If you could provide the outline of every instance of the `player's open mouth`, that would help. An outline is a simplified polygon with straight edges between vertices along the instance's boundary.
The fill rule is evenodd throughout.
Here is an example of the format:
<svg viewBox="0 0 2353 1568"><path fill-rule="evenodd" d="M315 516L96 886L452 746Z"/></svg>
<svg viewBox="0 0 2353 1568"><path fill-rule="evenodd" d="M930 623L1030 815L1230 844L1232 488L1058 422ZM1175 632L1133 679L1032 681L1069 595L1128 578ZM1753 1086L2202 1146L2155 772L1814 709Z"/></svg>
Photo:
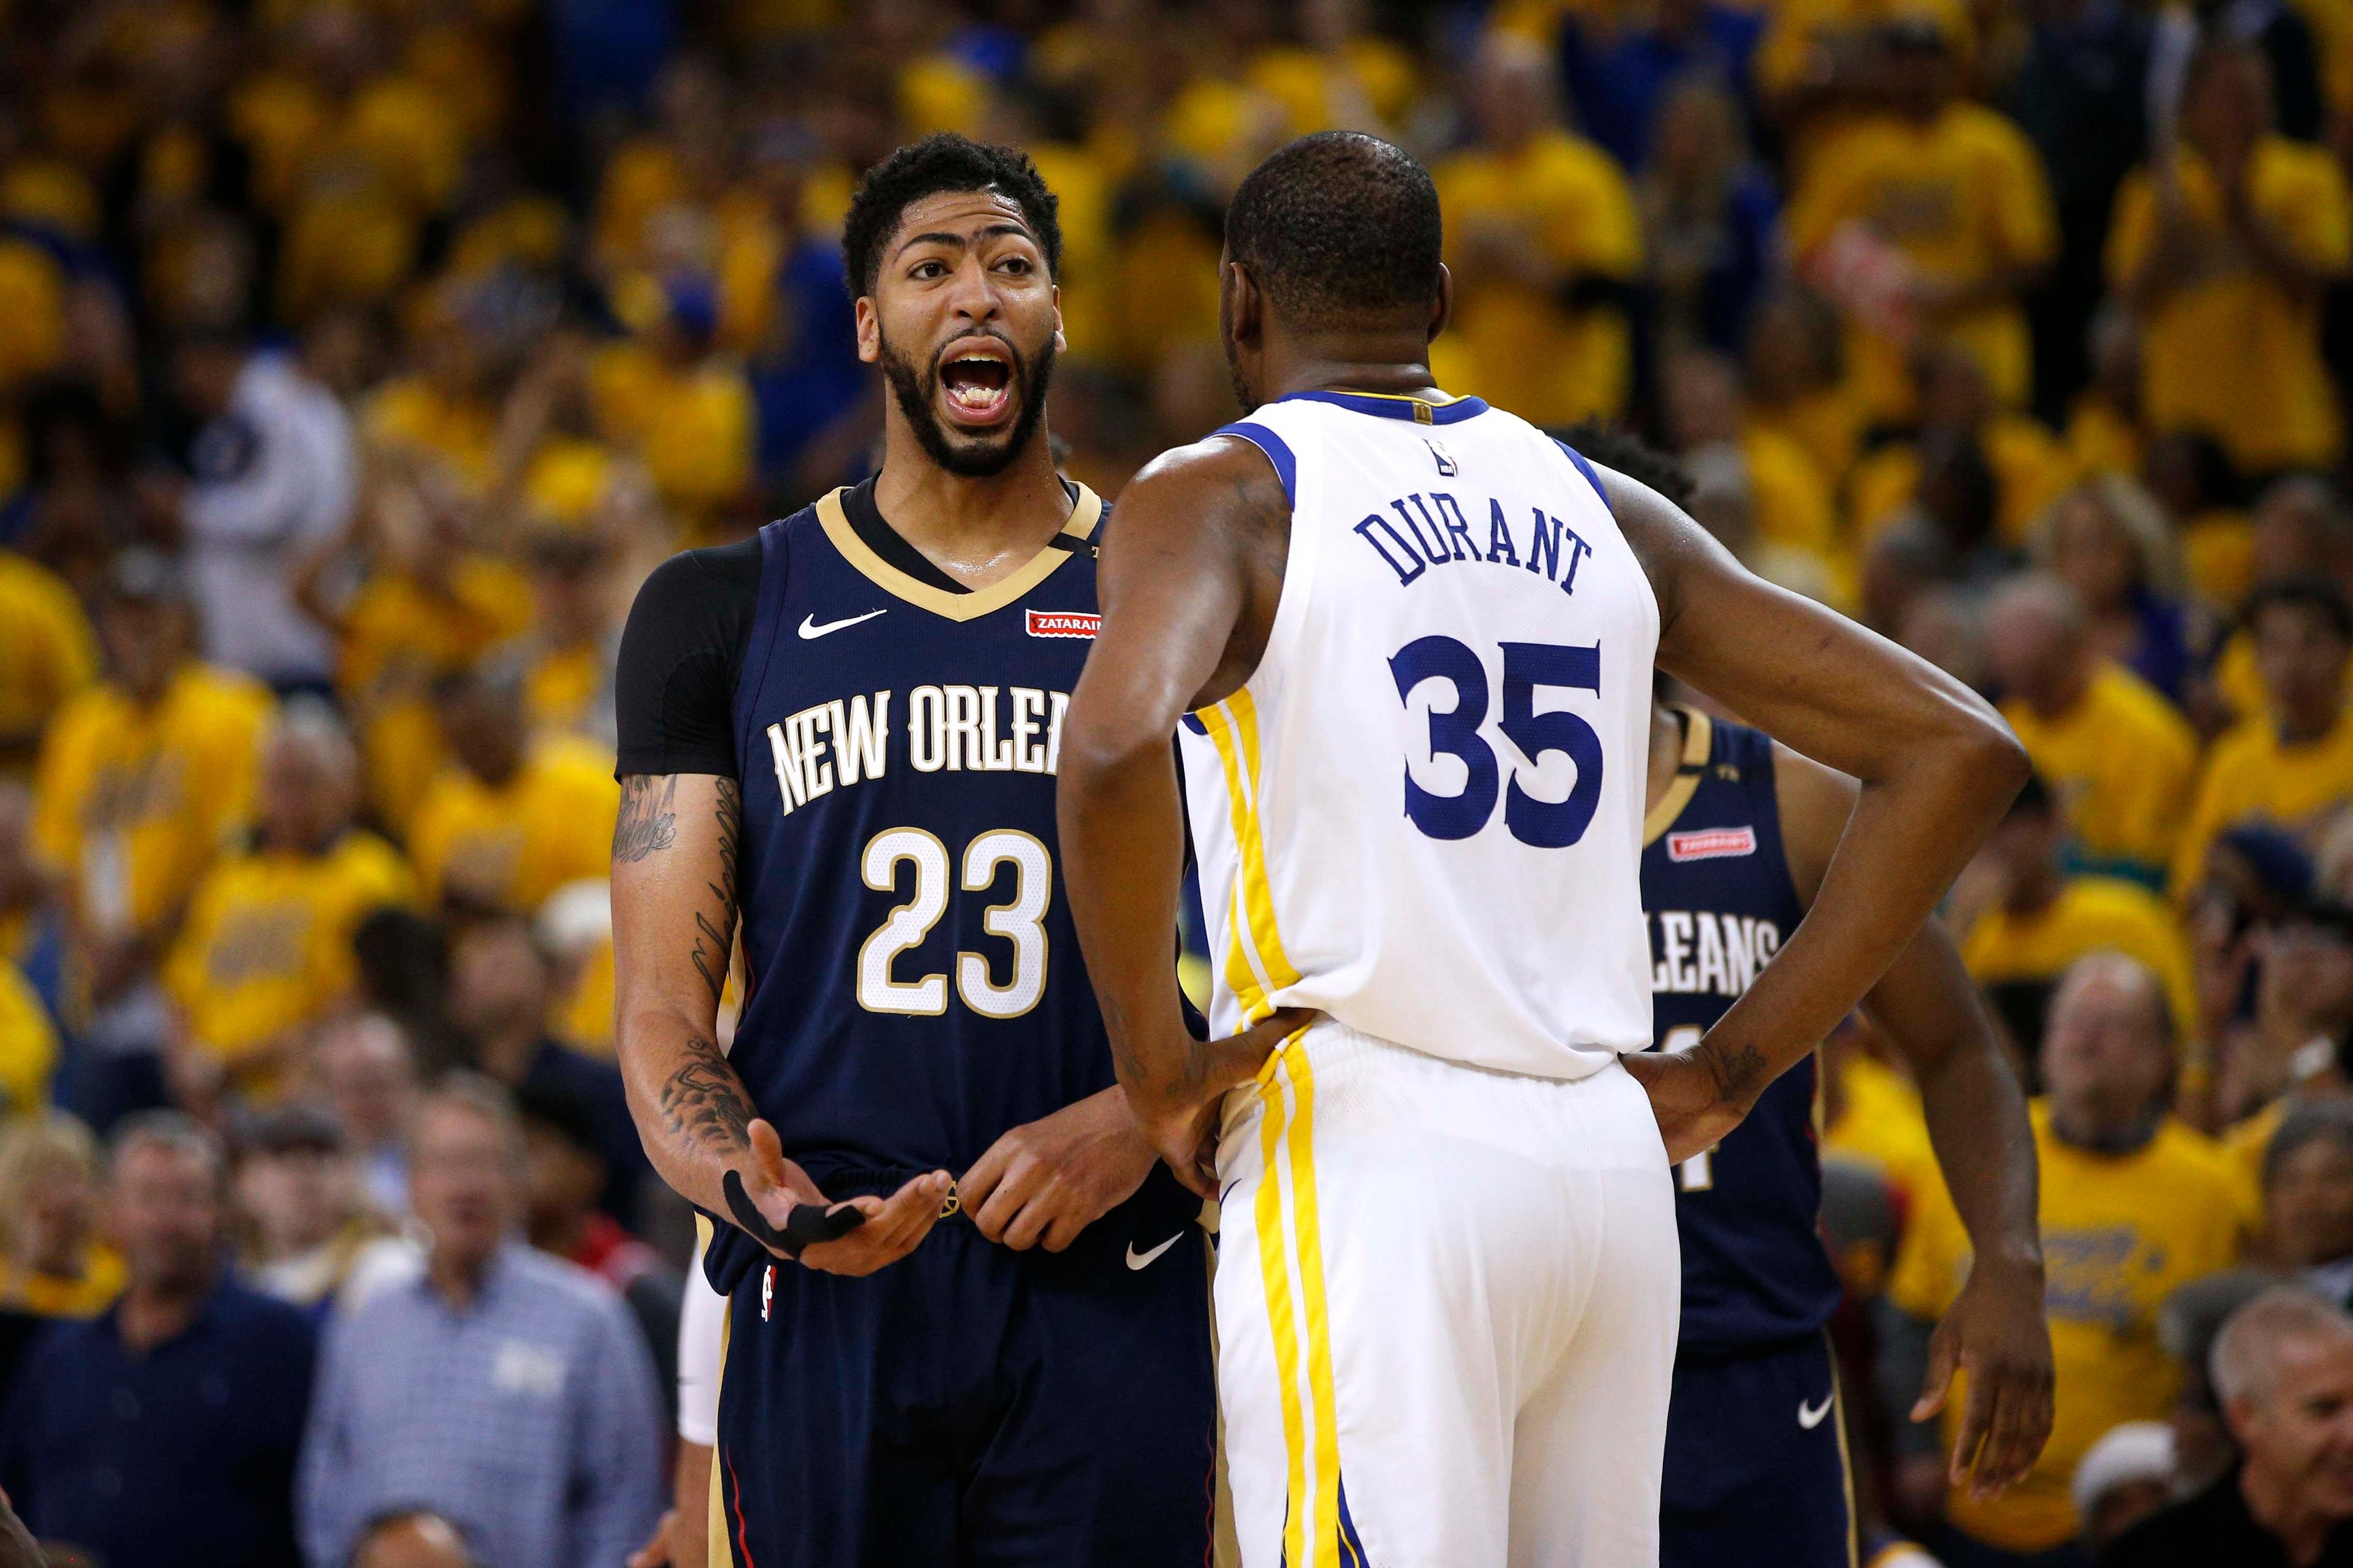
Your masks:
<svg viewBox="0 0 2353 1568"><path fill-rule="evenodd" d="M1013 364L1003 345L985 340L953 347L944 358L938 374L943 398L955 425L967 427L994 426L1013 412Z"/></svg>

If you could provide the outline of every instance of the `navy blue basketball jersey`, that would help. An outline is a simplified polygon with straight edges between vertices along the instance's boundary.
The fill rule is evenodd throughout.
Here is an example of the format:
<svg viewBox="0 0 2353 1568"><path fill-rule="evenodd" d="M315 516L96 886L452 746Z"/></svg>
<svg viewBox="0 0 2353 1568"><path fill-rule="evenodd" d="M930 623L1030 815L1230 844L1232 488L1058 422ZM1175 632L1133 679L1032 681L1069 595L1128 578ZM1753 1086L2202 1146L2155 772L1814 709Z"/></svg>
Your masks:
<svg viewBox="0 0 2353 1568"><path fill-rule="evenodd" d="M1654 1049L1689 1050L1746 989L1805 912L1790 877L1780 836L1771 742L1757 731L1682 710L1687 728L1682 766L1670 794L1650 817L1641 865L1641 889L1652 949ZM1681 1347L1704 1353L1744 1350L1816 1332L1826 1323L1839 1299L1840 1285L1818 1230L1820 1183L1815 1109L1816 1063L1810 1056L1771 1084L1746 1121L1716 1147L1681 1164L1675 1173L1683 1273Z"/></svg>
<svg viewBox="0 0 2353 1568"><path fill-rule="evenodd" d="M887 1188L932 1168L961 1173L1006 1130L1060 1110L1115 1081L1106 1035L1081 960L1056 852L1055 782L1064 715L1098 624L1092 537L1103 509L1082 489L1061 537L1024 568L980 591L957 595L914 578L877 553L849 524L839 491L762 531L759 595L733 708L743 796L737 896L750 984L730 1058L759 1113L776 1124L785 1150L832 1196ZM721 1226L710 1273L723 1289L762 1253L732 1227Z"/></svg>

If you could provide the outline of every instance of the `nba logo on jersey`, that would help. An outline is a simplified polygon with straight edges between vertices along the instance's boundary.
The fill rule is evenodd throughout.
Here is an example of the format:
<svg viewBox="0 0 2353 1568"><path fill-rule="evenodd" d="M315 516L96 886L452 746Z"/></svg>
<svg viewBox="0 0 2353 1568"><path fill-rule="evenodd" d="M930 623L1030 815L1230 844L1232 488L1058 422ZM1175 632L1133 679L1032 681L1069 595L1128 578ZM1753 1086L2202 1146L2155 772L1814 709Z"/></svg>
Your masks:
<svg viewBox="0 0 2353 1568"><path fill-rule="evenodd" d="M770 1320L773 1302L776 1270L774 1265L769 1264L764 1273L761 1295L761 1319L765 1322Z"/></svg>
<svg viewBox="0 0 2353 1568"><path fill-rule="evenodd" d="M1683 862L1753 855L1757 846L1753 827L1745 826L1735 828L1720 828L1669 834L1667 841L1670 860Z"/></svg>
<svg viewBox="0 0 2353 1568"><path fill-rule="evenodd" d="M1424 437L1422 442L1428 448L1435 462L1438 474L1442 477L1457 477L1460 472L1459 464L1443 445L1435 439Z"/></svg>

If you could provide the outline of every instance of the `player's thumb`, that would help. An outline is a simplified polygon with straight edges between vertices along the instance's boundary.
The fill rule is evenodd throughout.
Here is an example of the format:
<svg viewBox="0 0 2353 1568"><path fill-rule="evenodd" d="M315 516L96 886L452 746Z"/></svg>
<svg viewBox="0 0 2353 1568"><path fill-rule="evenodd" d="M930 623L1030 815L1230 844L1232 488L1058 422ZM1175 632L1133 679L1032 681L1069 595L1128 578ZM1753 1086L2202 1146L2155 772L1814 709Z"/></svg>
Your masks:
<svg viewBox="0 0 2353 1568"><path fill-rule="evenodd" d="M1320 1020L1324 1016L1313 1008L1282 1008L1241 1033L1214 1044L1208 1067L1208 1086L1219 1092L1250 1080L1287 1039Z"/></svg>
<svg viewBox="0 0 2353 1568"><path fill-rule="evenodd" d="M747 1125L747 1135L754 1170L765 1184L772 1188L787 1187L787 1174L779 1135L771 1123L763 1119L754 1119Z"/></svg>
<svg viewBox="0 0 2353 1568"><path fill-rule="evenodd" d="M1927 1366L1920 1394L1910 1411L1910 1419L1915 1422L1926 1421L1938 1414L1947 1403L1952 1381L1957 1369L1957 1337L1940 1326L1930 1339Z"/></svg>

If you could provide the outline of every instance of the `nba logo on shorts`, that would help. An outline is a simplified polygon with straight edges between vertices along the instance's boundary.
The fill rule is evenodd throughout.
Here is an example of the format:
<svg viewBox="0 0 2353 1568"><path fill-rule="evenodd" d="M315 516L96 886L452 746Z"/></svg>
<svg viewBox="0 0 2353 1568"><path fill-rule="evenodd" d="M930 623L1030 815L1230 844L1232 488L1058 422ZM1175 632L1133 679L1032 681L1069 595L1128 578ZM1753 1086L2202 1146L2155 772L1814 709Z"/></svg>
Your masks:
<svg viewBox="0 0 2353 1568"><path fill-rule="evenodd" d="M761 1318L764 1322L770 1321L776 1271L773 1263L765 1269L761 1296Z"/></svg>

